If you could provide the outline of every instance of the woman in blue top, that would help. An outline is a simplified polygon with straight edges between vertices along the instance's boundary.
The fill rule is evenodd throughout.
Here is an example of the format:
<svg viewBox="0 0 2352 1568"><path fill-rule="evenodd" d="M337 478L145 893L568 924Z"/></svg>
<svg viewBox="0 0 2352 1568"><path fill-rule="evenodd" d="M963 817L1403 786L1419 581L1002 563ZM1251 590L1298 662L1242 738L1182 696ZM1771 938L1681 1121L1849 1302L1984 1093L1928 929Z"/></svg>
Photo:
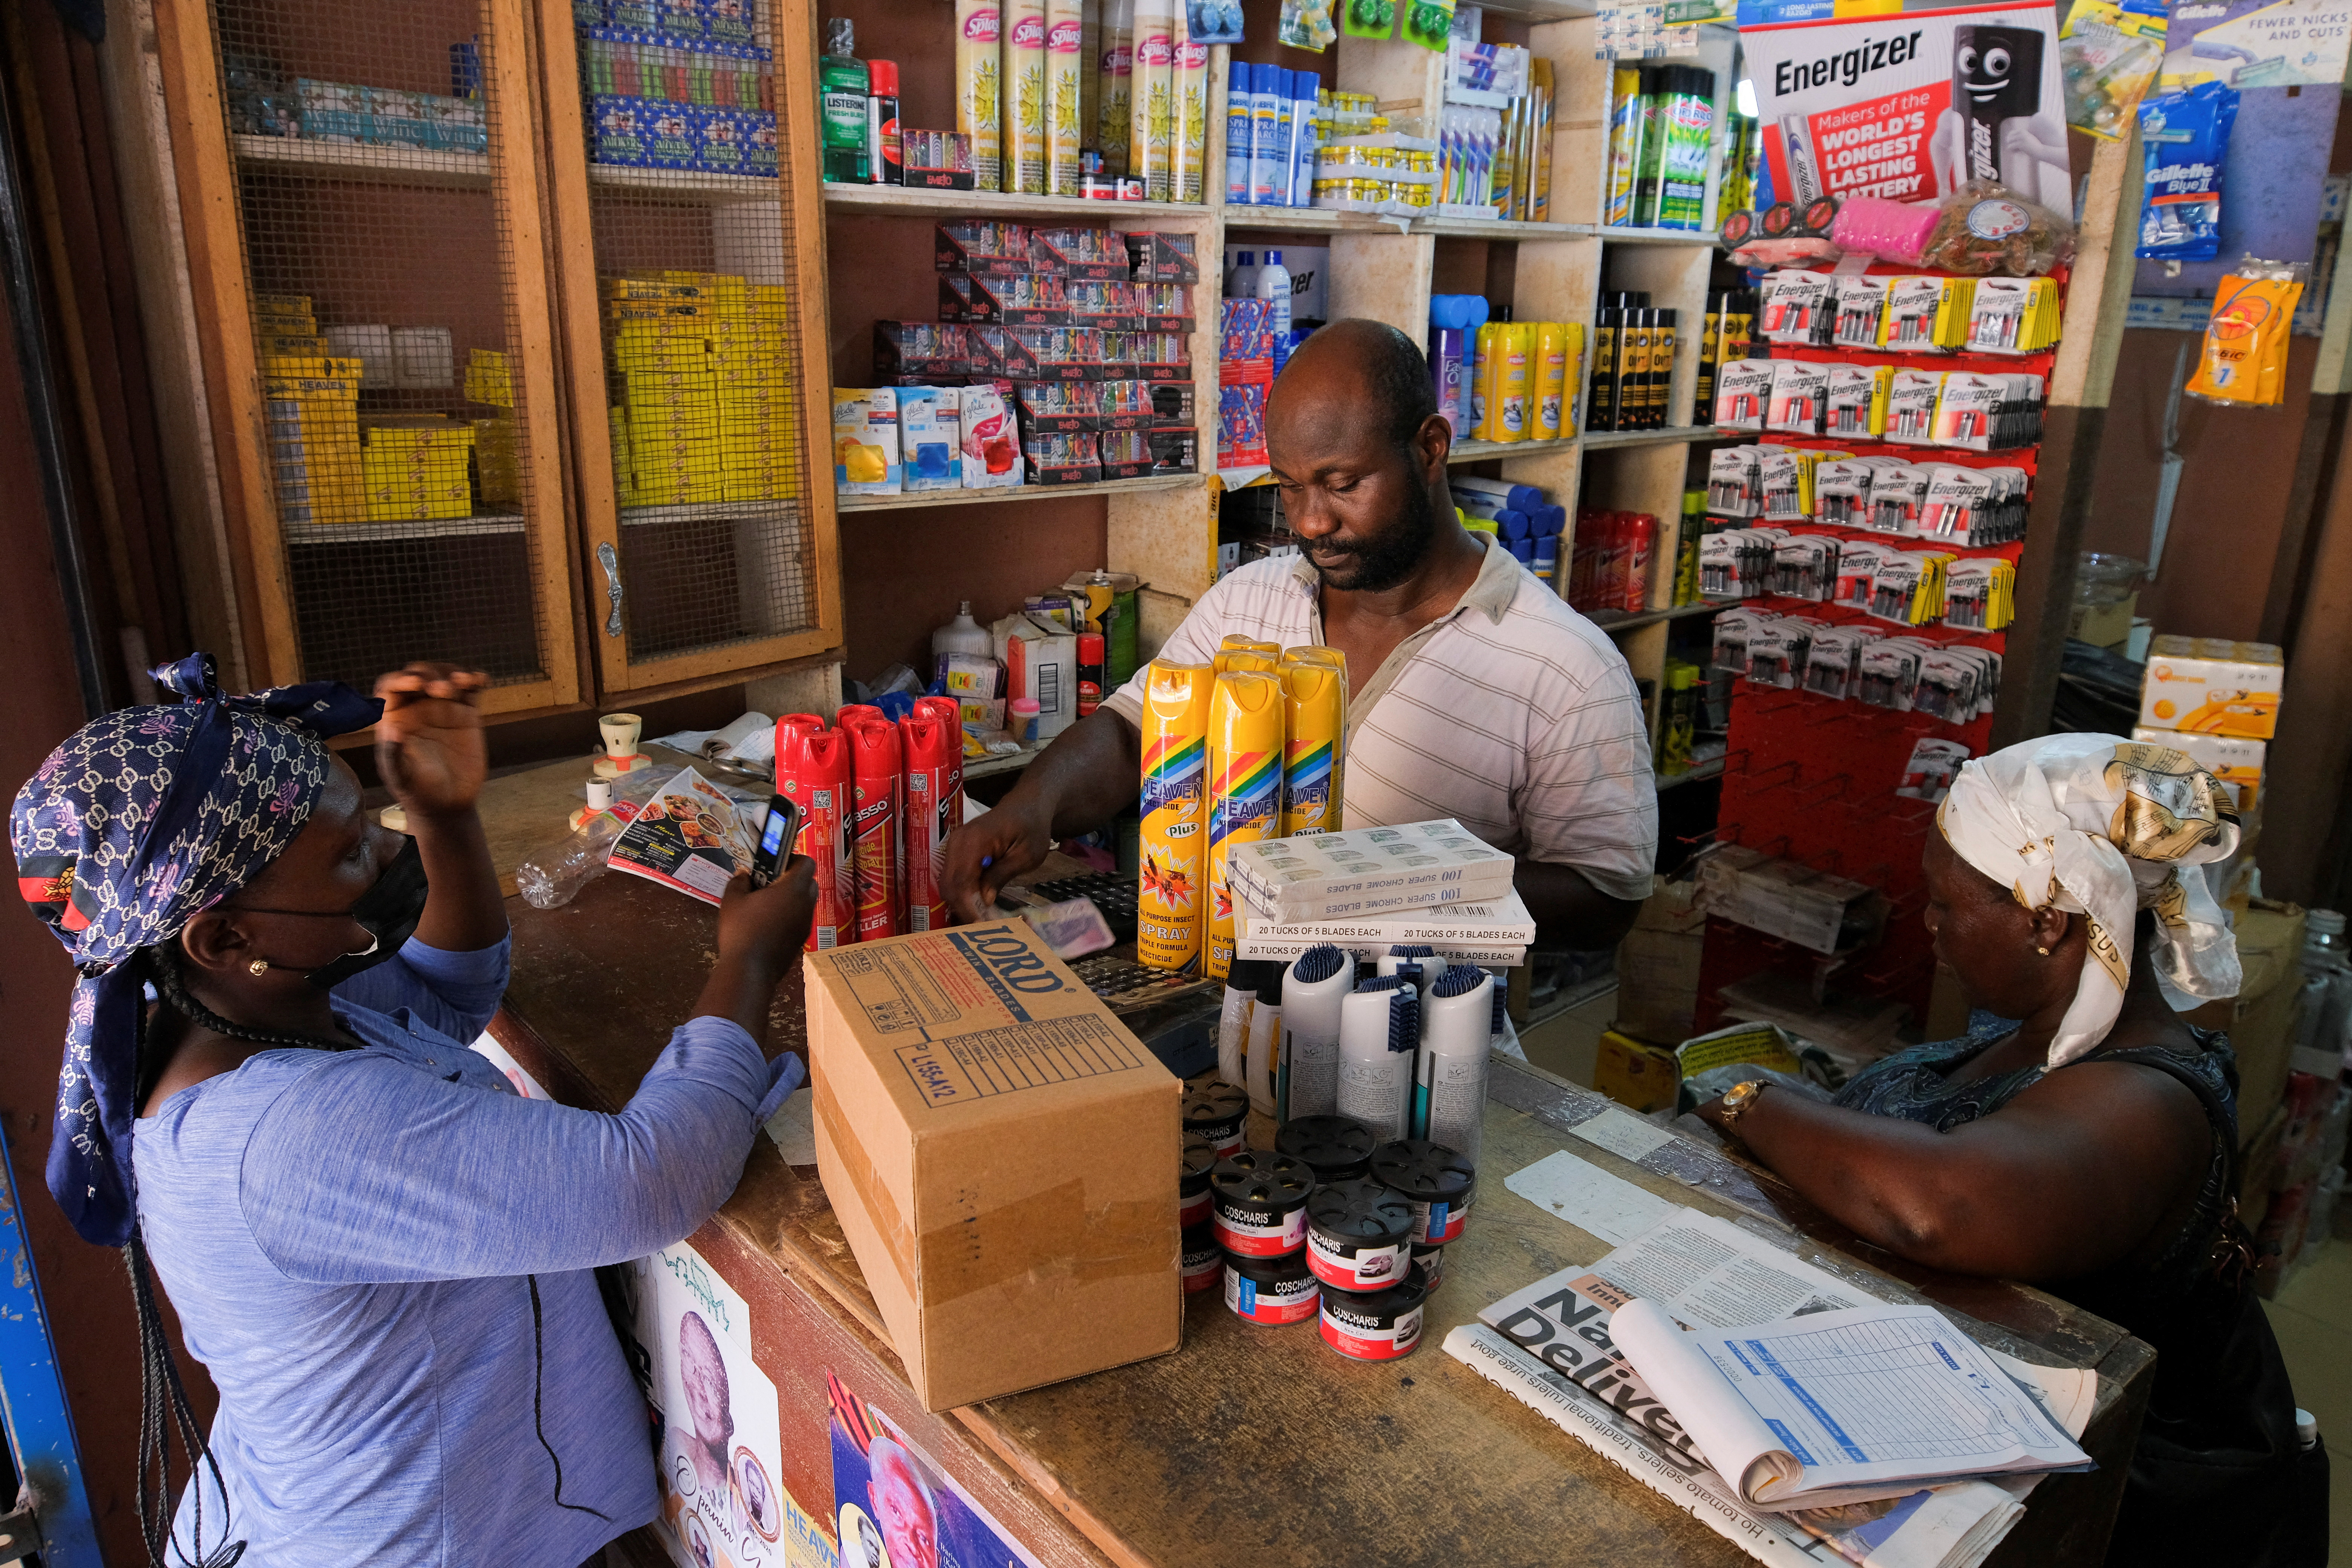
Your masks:
<svg viewBox="0 0 2352 1568"><path fill-rule="evenodd" d="M1903 1051L1859 1073L1829 1105L1743 1083L1699 1110L1822 1209L1888 1252L1942 1270L2026 1279L2121 1325L2158 1351L2154 1386L2106 1559L2117 1568L2185 1564L2295 1568L2325 1561L2324 1499L2298 1468L2293 1397L2275 1342L2245 1276L2247 1237L2236 1219L2235 1068L2226 1037L2188 1027L2175 1011L2238 990L2236 946L2200 868L2237 850L2239 826L2219 784L2180 752L2095 734L2058 734L1967 763L1940 809L1923 858L1935 950L1978 1008L1968 1036ZM2312 1503L2322 1511L2315 1556L2305 1542Z"/></svg>
<svg viewBox="0 0 2352 1568"><path fill-rule="evenodd" d="M419 664L379 680L376 702L329 683L225 699L198 655L156 674L184 702L111 712L68 738L16 797L10 827L25 894L79 967L47 1178L85 1238L127 1247L146 1338L150 1438L160 1444L165 1386L191 1438L141 1263L142 1246L221 1396L204 1460L168 1525L142 1464L141 1511L152 1559L209 1568L320 1563L575 1564L656 1514L656 1482L643 1408L590 1271L681 1240L729 1196L760 1126L804 1075L797 1058L766 1060L761 1042L772 994L809 931L814 882L805 858L758 892L738 876L719 911L718 958L698 1005L621 1113L608 1116L524 1099L468 1045L495 1011L508 977L508 924L475 805L486 772L475 675ZM373 825L355 776L321 742L373 721L381 772L405 810L414 838Z"/></svg>

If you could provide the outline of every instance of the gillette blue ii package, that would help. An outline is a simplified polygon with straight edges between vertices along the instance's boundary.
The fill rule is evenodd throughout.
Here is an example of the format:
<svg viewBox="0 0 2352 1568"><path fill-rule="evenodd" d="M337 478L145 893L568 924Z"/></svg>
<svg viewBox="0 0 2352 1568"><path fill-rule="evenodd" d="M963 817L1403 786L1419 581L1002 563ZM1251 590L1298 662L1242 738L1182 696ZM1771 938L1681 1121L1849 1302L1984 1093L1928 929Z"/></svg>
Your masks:
<svg viewBox="0 0 2352 1568"><path fill-rule="evenodd" d="M2144 187L2137 257L2152 259L2198 261L2215 259L2220 253L2222 171L2241 95L2234 89L2213 80L2188 89L2145 100L2139 107L2144 155Z"/></svg>

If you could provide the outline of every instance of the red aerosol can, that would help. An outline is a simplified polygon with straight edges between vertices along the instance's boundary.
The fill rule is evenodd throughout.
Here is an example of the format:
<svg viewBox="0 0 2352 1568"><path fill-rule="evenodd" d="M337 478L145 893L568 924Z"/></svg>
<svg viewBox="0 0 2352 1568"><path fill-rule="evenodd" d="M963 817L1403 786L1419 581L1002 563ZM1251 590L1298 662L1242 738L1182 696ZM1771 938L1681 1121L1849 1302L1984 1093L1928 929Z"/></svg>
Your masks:
<svg viewBox="0 0 2352 1568"><path fill-rule="evenodd" d="M847 825L856 891L857 941L870 941L898 935L903 927L901 889L899 881L902 751L898 729L887 721L852 720L846 725L852 772L851 809Z"/></svg>
<svg viewBox="0 0 2352 1568"><path fill-rule="evenodd" d="M799 806L803 816L798 851L810 857L815 865L816 903L807 949L815 952L856 941L855 883L846 824L853 785L849 737L843 731L826 729L815 715L787 715L777 723L777 789Z"/></svg>
<svg viewBox="0 0 2352 1568"><path fill-rule="evenodd" d="M947 805L960 762L961 725L950 727L935 713L919 710L899 721L904 763L904 819L907 929L911 931L943 931L950 921L943 889L945 840L949 826Z"/></svg>
<svg viewBox="0 0 2352 1568"><path fill-rule="evenodd" d="M935 872L944 886L944 835L962 823L964 816L962 727L961 705L955 697L928 696L915 700L915 712L934 714L941 721L952 743L949 746L950 779L941 797L943 828L940 840L941 858Z"/></svg>

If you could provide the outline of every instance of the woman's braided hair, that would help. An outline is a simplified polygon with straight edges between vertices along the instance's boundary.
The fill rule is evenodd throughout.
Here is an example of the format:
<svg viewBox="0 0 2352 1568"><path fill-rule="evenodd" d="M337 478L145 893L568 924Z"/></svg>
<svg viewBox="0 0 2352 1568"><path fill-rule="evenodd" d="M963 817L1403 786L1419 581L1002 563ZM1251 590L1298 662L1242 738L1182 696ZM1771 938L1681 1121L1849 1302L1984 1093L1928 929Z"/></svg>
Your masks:
<svg viewBox="0 0 2352 1568"><path fill-rule="evenodd" d="M164 1004L195 1025L227 1037L281 1047L327 1049L347 1049L348 1043L286 1031L271 1030L233 1022L215 1014L188 991L175 941L145 949L150 976Z"/></svg>

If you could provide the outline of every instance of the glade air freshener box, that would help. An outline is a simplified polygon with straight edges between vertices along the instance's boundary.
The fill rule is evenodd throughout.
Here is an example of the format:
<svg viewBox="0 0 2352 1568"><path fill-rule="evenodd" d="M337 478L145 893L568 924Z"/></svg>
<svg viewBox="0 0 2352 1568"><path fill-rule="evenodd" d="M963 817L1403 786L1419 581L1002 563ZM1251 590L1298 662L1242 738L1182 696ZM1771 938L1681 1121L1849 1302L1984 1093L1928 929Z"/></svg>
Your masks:
<svg viewBox="0 0 2352 1568"><path fill-rule="evenodd" d="M961 387L904 386L895 389L898 406L903 488L908 491L958 489L962 487L961 415Z"/></svg>
<svg viewBox="0 0 2352 1568"><path fill-rule="evenodd" d="M902 491L901 449L898 411L898 388L880 387L866 389L835 389L833 400L834 444L837 491L846 494L897 494Z"/></svg>
<svg viewBox="0 0 2352 1568"><path fill-rule="evenodd" d="M1171 1352L1181 1342L1178 1161L1136 1157L1138 1150L1179 1149L1182 1085L1055 956L1024 920L858 943L806 956L807 1015L818 1165L824 1189L911 1384L927 1411L945 1410Z"/></svg>

